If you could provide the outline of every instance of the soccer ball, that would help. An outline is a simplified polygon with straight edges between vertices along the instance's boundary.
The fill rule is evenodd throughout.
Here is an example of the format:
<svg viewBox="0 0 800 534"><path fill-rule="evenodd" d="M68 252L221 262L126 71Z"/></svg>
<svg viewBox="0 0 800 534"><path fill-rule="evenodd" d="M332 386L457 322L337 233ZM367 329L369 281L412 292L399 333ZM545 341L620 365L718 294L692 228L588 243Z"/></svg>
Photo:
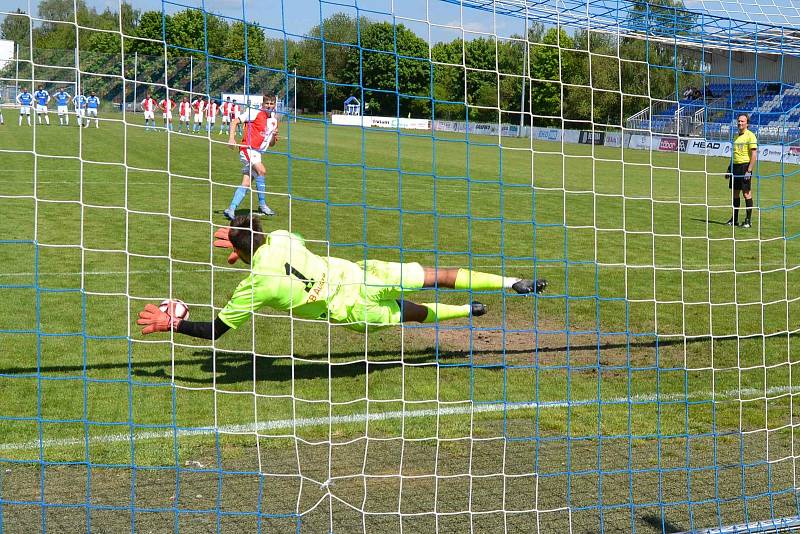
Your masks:
<svg viewBox="0 0 800 534"><path fill-rule="evenodd" d="M167 313L173 320L177 319L182 320L188 319L189 315L189 310L187 305L180 300L165 300L160 303L159 308L161 311Z"/></svg>

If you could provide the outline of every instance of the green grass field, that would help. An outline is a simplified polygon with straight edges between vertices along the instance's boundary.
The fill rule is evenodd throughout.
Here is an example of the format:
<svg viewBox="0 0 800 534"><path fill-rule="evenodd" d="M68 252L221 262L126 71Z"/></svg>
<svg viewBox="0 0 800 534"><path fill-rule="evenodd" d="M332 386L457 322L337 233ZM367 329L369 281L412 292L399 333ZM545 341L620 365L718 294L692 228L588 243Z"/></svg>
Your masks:
<svg viewBox="0 0 800 534"><path fill-rule="evenodd" d="M301 531L412 531L516 531L575 532L669 532L797 514L794 439L800 309L800 177L795 167L761 163L752 230L727 227L729 196L721 159L588 146L476 137L329 127L317 122L284 124L278 152L267 155L269 203L279 214L264 221L266 229L288 228L305 236L314 251L352 259L403 260L549 279L549 291L541 297L450 291L418 295L415 301L486 302L491 313L475 320L356 333L328 323L299 321L269 310L213 345L181 336L141 336L133 322L143 304L174 296L189 303L193 319L210 320L244 275L210 244L239 178L238 157L221 138L144 132L136 115L126 124L110 114L100 128L20 127L8 110L0 138L0 318L0 531L211 531L295 530L301 513Z"/></svg>

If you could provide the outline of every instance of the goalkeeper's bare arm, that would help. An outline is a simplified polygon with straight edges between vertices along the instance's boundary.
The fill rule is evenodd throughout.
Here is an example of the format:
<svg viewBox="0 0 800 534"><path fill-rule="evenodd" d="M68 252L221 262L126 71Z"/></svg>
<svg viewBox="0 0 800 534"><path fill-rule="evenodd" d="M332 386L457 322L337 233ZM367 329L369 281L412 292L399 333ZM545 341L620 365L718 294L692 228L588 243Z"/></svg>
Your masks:
<svg viewBox="0 0 800 534"><path fill-rule="evenodd" d="M300 237L282 230L264 234L259 219L241 215L229 227L216 231L214 246L232 250L227 261L232 264L240 260L252 266L250 275L241 282L231 298L212 323L174 319L154 305L148 304L140 314L137 323L143 326L142 334L173 330L193 337L216 339L232 328L236 328L248 320L263 305L277 310L290 311L294 317L310 319L326 319L357 331L411 322L429 323L458 318L485 315L486 307L479 302L457 305L435 303L416 303L404 298L407 293L436 287L479 291L509 289L521 294L539 294L547 287L546 280L528 280L457 268L436 268L424 267L417 263L398 263L370 260L356 263L333 257L323 258L309 251Z"/></svg>

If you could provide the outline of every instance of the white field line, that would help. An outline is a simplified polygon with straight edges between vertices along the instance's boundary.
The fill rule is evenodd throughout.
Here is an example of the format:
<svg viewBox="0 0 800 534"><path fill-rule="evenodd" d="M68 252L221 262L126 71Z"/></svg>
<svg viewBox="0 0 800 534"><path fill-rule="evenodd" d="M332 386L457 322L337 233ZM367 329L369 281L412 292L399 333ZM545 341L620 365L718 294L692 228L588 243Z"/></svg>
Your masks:
<svg viewBox="0 0 800 534"><path fill-rule="evenodd" d="M93 444L128 443L132 440L154 440L169 439L216 434L266 434L276 431L288 431L309 427L323 427L391 420L401 420L413 418L441 417L533 409L547 409L594 406L599 403L596 399L548 402L544 403L486 404L442 407L434 409L395 411L337 416L276 420L237 425L228 425L217 427L200 427L191 429L148 431L134 430L130 433L123 433L91 436L87 438L68 438L0 444L0 451L12 451L33 450L45 447L87 446ZM707 392L695 393L688 396L690 400L704 399L727 400L752 400L795 393L800 391L800 386L782 386L769 388L763 392L752 388L715 393ZM628 398L603 399L603 404L623 405L628 403L671 402L686 400L686 395L667 394L663 395L639 395Z"/></svg>

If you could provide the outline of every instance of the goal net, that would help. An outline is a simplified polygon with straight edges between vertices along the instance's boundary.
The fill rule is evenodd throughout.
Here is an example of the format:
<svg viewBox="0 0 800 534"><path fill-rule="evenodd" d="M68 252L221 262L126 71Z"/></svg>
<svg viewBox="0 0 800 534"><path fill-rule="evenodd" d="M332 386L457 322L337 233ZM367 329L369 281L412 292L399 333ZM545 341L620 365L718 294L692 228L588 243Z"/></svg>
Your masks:
<svg viewBox="0 0 800 534"><path fill-rule="evenodd" d="M794 405L800 287L800 71L797 9L762 1L662 3L499 0L224 2L45 0L3 4L0 15L0 303L0 531L388 532L753 532L798 527ZM214 232L229 225L224 210L260 219L265 232L289 230L319 257L421 264L440 274L454 268L549 283L540 295L443 282L402 299L447 305L483 302L487 315L434 322L354 325L265 306L249 313L247 322L213 341L172 332L143 335L135 321L145 305L178 298L188 305L191 321L213 321L252 269L214 246ZM279 141L261 153L266 184L248 170L244 189L234 109L257 109L274 96ZM740 115L758 141L743 145ZM286 277L305 278L286 264Z"/></svg>

